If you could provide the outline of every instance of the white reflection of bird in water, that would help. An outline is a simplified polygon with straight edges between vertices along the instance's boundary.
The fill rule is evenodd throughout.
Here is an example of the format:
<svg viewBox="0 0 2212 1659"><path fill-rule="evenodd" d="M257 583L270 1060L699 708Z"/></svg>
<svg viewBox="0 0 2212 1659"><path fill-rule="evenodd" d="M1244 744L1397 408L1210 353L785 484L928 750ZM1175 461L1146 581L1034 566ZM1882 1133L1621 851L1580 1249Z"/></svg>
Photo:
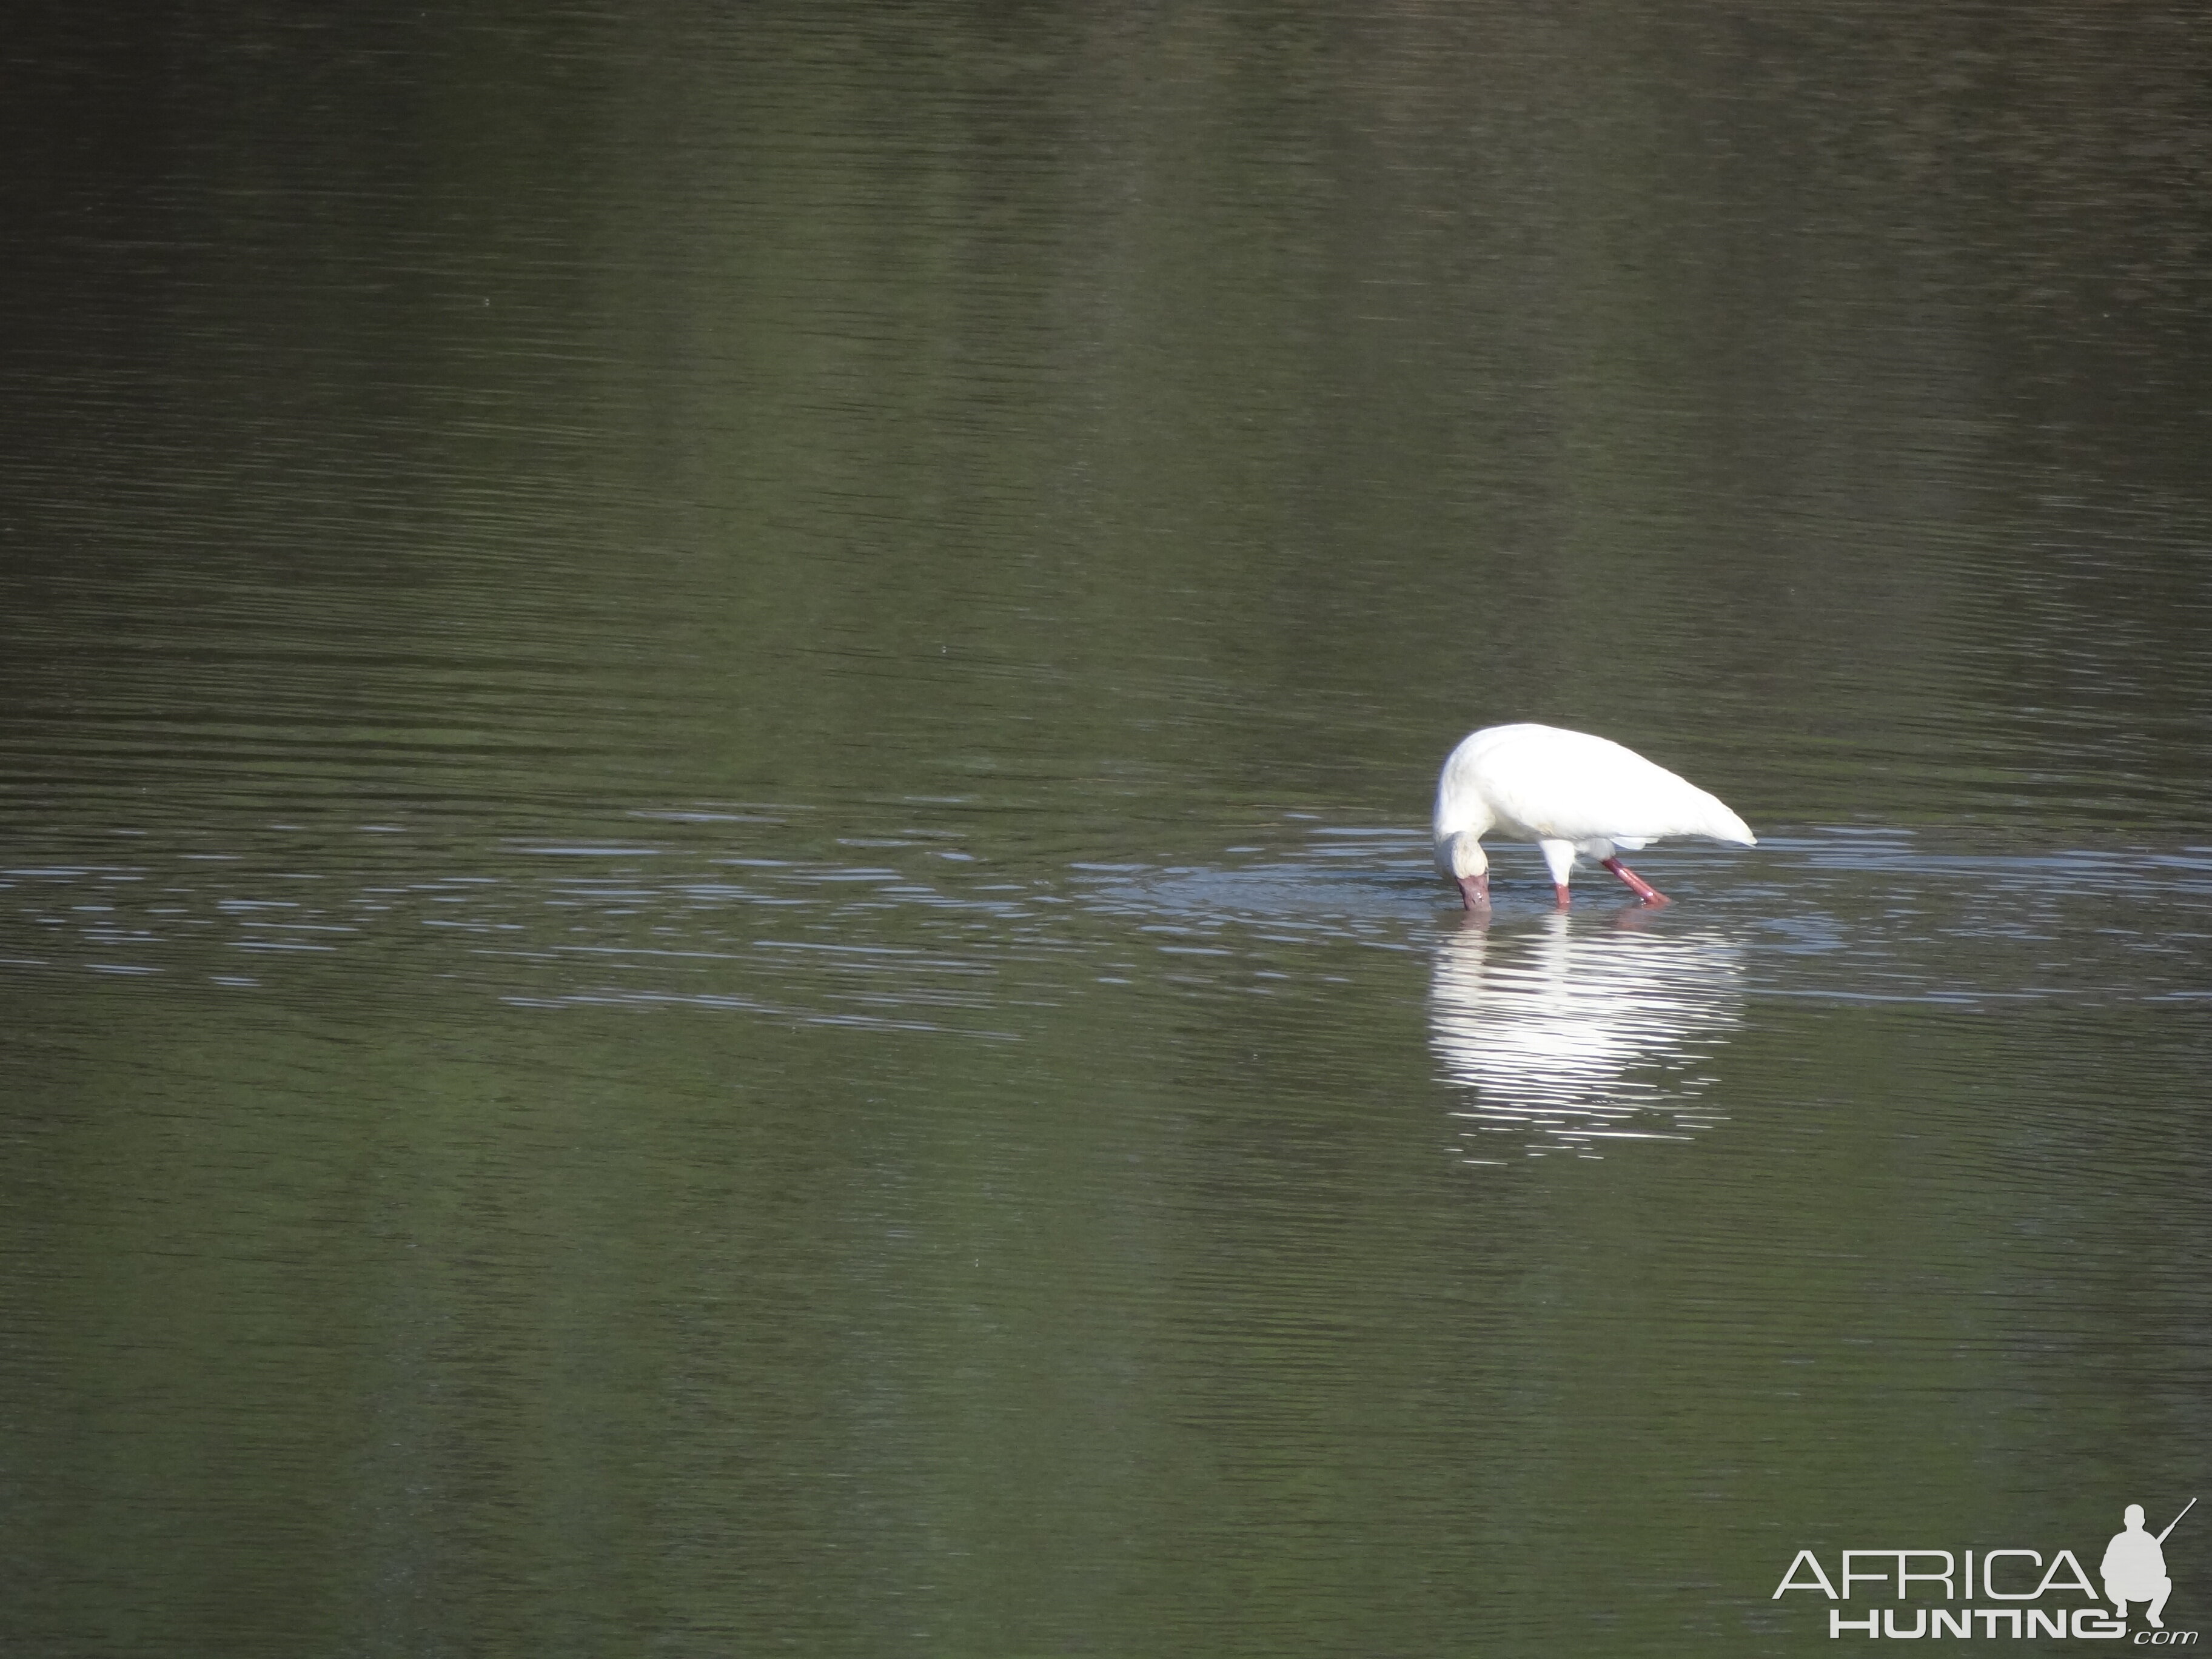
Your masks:
<svg viewBox="0 0 2212 1659"><path fill-rule="evenodd" d="M1644 929L1642 914L1631 911L1609 927L1577 927L1563 912L1506 932L1468 924L1443 942L1436 958L1431 1008L1431 1036L1447 1080L1471 1091L1473 1097L1453 1115L1463 1121L1474 1161L1496 1162L1511 1137L1525 1156L1560 1151L1596 1158L1608 1141L1684 1139L1718 1120L1699 1108L1698 1097L1713 1080L1708 1061L1741 1022L1742 963L1739 946L1717 933Z"/></svg>

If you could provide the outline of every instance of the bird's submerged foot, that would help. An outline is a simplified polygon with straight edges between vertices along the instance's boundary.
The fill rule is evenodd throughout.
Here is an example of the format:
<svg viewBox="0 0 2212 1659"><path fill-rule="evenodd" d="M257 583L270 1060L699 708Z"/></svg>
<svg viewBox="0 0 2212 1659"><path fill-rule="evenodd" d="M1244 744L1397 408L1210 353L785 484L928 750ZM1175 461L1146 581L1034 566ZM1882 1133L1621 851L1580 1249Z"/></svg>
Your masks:
<svg viewBox="0 0 2212 1659"><path fill-rule="evenodd" d="M1601 861L1603 866L1628 885L1644 904L1655 907L1668 904L1671 901L1615 858L1608 858Z"/></svg>

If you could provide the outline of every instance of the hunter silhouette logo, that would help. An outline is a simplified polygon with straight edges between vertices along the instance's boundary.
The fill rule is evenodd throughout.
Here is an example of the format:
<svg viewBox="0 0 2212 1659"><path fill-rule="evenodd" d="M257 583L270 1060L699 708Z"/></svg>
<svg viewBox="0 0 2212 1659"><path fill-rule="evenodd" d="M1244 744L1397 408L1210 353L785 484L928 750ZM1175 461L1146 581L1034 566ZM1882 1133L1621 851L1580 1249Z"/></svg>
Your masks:
<svg viewBox="0 0 2212 1659"><path fill-rule="evenodd" d="M2162 1531L2148 1533L2142 1504L2125 1505L2123 1530L2112 1535L2099 1564L2101 1594L2072 1549L2049 1553L2030 1548L1844 1550L1833 1579L1811 1549L1799 1549L1771 1600L1800 1590L1814 1592L1832 1603L1887 1601L1893 1605L1828 1608L1829 1637L1849 1633L1904 1639L1949 1636L2130 1640L2132 1646L2194 1646L2198 1632L2166 1630L2162 1615L2173 1589L2162 1546L2197 1502L2193 1496ZM2140 1604L2145 1626L2130 1633L2129 1608Z"/></svg>
<svg viewBox="0 0 2212 1659"><path fill-rule="evenodd" d="M2164 1629L2161 1613L2173 1587L2163 1560L2162 1544L2197 1500L2192 1497L2179 1516L2154 1538L2144 1531L2144 1510L2140 1504L2129 1504L2124 1513L2124 1530L2112 1536L2102 1559L2100 1572L2106 1595L2124 1621L2130 1601L2148 1601L2145 1618L2153 1629Z"/></svg>

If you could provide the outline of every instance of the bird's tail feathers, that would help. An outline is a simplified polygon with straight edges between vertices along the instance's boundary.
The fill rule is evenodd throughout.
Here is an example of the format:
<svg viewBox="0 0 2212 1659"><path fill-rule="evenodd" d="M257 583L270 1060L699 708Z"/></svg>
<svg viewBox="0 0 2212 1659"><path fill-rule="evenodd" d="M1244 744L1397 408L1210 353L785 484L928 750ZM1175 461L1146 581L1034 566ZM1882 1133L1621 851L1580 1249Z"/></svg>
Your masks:
<svg viewBox="0 0 2212 1659"><path fill-rule="evenodd" d="M1692 832L1721 841L1747 846L1757 845L1756 838L1743 819L1717 798L1700 791L1704 817Z"/></svg>

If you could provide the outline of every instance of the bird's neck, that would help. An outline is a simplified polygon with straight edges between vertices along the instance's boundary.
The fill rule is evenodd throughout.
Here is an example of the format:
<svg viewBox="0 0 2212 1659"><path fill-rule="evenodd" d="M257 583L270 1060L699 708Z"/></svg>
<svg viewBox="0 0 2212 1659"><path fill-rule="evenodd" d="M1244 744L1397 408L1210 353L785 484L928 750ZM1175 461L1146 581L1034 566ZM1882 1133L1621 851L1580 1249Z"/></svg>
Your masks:
<svg viewBox="0 0 2212 1659"><path fill-rule="evenodd" d="M1440 848L1448 837L1462 832L1478 838L1492 828L1496 818L1477 787L1461 786L1459 780L1449 773L1440 785L1433 817L1432 833Z"/></svg>

